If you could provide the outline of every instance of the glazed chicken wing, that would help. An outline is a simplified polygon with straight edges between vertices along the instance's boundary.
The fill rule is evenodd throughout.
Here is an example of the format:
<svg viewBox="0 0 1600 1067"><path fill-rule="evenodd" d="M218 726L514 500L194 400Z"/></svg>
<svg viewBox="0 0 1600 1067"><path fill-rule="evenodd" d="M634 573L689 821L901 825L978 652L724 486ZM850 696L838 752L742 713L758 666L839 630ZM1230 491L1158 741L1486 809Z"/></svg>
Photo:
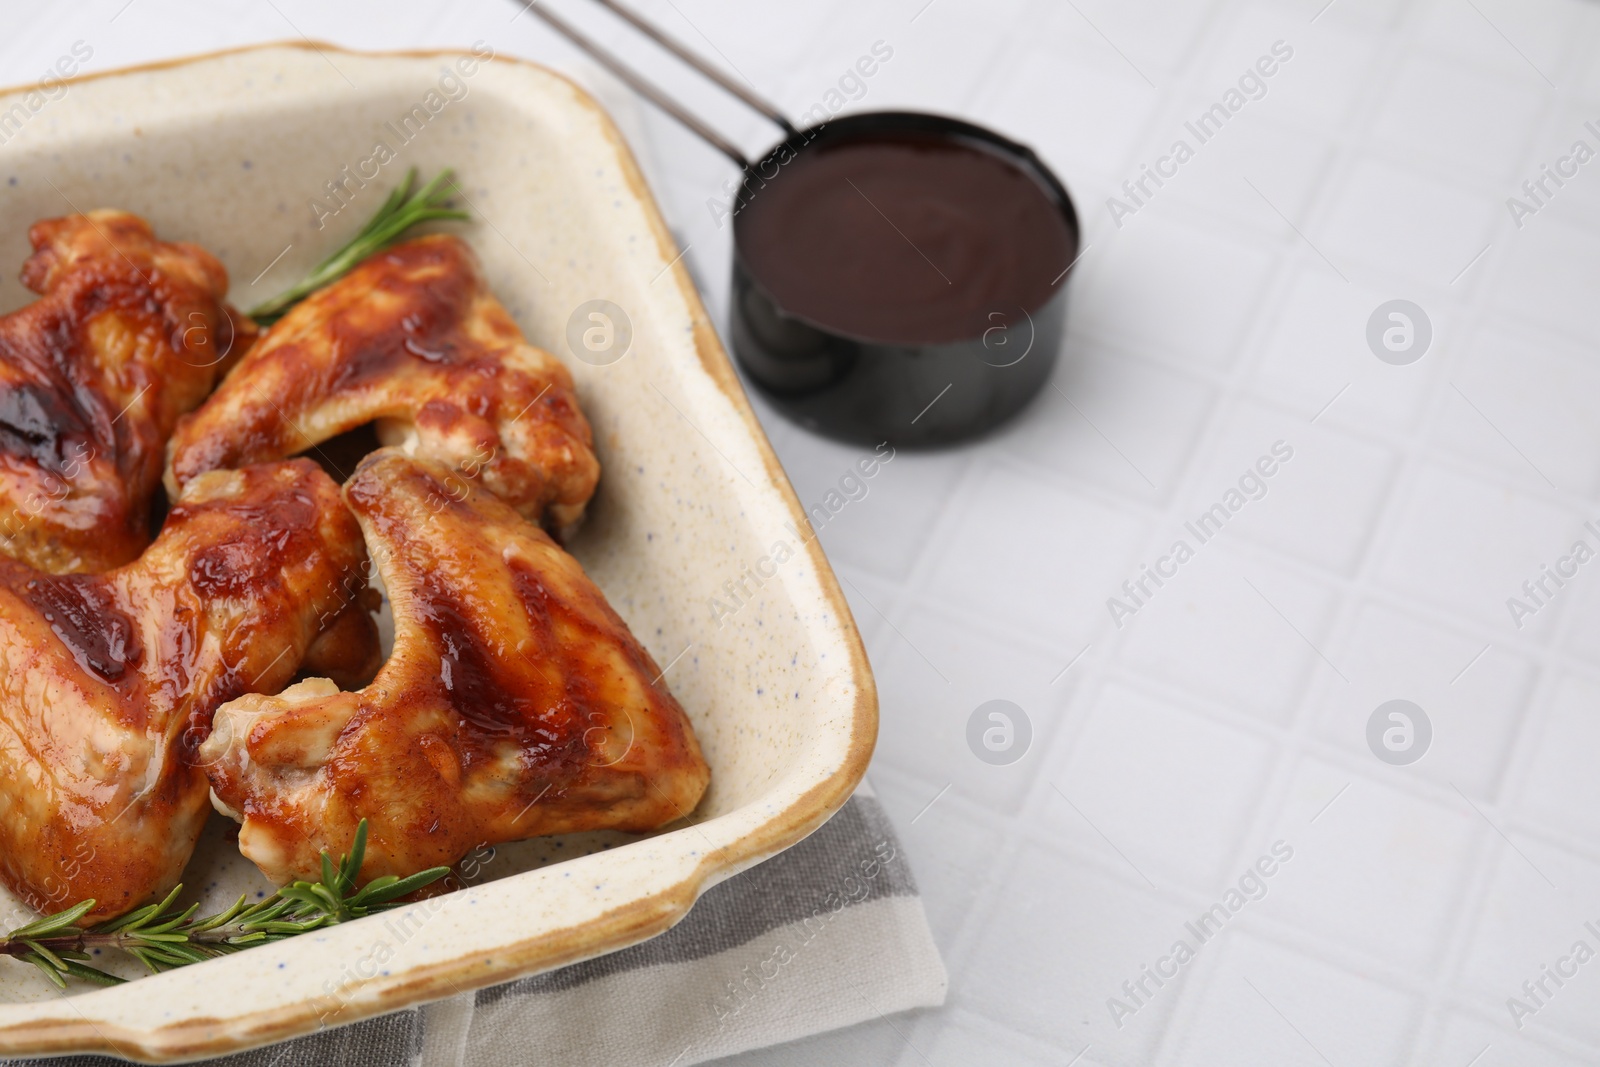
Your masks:
<svg viewBox="0 0 1600 1067"><path fill-rule="evenodd" d="M381 440L475 477L529 518L563 528L578 521L599 477L590 428L577 403L570 374L554 356L529 344L485 284L472 251L457 238L441 235L415 239L368 258L348 275L307 298L268 330L201 409L182 422L170 446L169 492L201 472L294 455L349 430L374 422Z"/></svg>
<svg viewBox="0 0 1600 1067"><path fill-rule="evenodd" d="M218 808L242 822L239 847L275 883L318 876L320 853L348 851L360 819L371 820L363 878L410 874L430 866L455 863L477 845L595 828L646 831L691 813L708 784L709 772L690 725L655 663L571 556L509 506L443 468L383 448L367 458L344 488L394 607L394 652L371 685L359 692L340 692L328 680L306 680L273 697L245 696L221 707L202 753Z"/></svg>
<svg viewBox="0 0 1600 1067"><path fill-rule="evenodd" d="M22 271L23 284L42 295L37 301L0 319L0 516L0 552L50 573L98 572L134 560L149 542L150 502L161 477L165 443L181 415L198 406L212 388L223 364L248 346L256 327L222 302L229 283L223 266L198 246L158 241L147 222L126 212L103 210L36 223L29 232L35 250Z"/></svg>
<svg viewBox="0 0 1600 1067"><path fill-rule="evenodd" d="M366 558L359 529L331 479L307 460L209 474L192 482L170 512L159 537L135 563L102 575L52 576L0 559L0 880L26 904L50 912L93 897L93 918L117 915L171 889L189 858L208 812L206 776L191 760L217 706L246 692L275 691L291 678L325 622L345 618L345 606L364 589ZM346 653L360 660L373 650L345 645Z"/></svg>

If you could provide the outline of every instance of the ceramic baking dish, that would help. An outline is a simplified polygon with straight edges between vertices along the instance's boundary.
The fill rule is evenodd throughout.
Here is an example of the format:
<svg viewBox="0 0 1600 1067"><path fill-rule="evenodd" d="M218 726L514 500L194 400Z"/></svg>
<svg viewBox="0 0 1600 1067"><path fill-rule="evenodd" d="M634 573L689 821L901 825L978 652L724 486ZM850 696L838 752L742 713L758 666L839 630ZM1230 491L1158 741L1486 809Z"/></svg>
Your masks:
<svg viewBox="0 0 1600 1067"><path fill-rule="evenodd" d="M246 306L283 288L355 230L411 165L427 174L452 165L475 221L457 229L480 254L493 287L534 342L563 356L574 372L605 474L574 551L658 661L693 721L714 772L708 796L689 822L645 839L599 834L517 845L474 857L471 886L418 907L405 923L379 916L109 989L75 989L64 999L23 964L0 958L0 1056L89 1050L169 1063L246 1048L549 969L624 947L670 928L708 887L799 841L844 803L864 772L876 738L876 695L847 605L746 399L630 152L605 113L573 83L529 62L446 53L370 55L301 44L262 47L86 78L46 93L17 90L0 96L0 263L8 263L0 306L11 310L30 299L15 280L31 221L105 205L146 215L163 238L201 242L228 265L235 302ZM267 887L214 822L185 878L207 906ZM631 324L631 344L616 362L574 359L568 328L581 304L609 300ZM0 922L8 930L27 915L12 899L0 899Z"/></svg>

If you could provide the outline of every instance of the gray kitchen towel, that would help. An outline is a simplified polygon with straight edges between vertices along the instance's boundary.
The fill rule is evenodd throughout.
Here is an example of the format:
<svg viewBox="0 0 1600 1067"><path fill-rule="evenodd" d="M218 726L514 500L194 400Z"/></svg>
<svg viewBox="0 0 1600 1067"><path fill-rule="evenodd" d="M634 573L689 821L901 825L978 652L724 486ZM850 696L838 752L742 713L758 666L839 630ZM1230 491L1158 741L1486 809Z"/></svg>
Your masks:
<svg viewBox="0 0 1600 1067"><path fill-rule="evenodd" d="M905 857L878 801L865 786L828 823L799 845L709 890L680 924L656 938L619 952L519 981L241 1054L206 1061L219 1067L400 1067L685 1066L944 1001L947 981ZM117 1061L94 1055L61 1059L5 1061L0 1067L102 1067Z"/></svg>

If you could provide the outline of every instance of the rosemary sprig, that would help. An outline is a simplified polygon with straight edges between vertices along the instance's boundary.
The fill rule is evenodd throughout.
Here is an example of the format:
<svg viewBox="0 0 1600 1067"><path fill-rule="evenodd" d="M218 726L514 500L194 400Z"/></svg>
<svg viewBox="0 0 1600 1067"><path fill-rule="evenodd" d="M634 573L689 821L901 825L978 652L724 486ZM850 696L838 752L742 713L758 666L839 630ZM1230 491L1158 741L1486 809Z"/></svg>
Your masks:
<svg viewBox="0 0 1600 1067"><path fill-rule="evenodd" d="M394 189L380 209L350 241L320 264L295 286L250 310L249 316L262 326L269 326L287 312L289 308L316 290L338 279L364 259L397 242L409 228L422 222L435 219L465 220L471 217L467 212L447 206L452 184L452 170L446 169L420 189L413 191L417 178L417 170L411 167L400 186Z"/></svg>
<svg viewBox="0 0 1600 1067"><path fill-rule="evenodd" d="M157 973L398 907L404 897L448 875L449 867L436 867L405 878L386 875L355 889L367 843L367 821L360 821L350 854L335 865L326 850L322 854L322 879L318 882L297 882L250 906L243 896L223 913L197 919L198 904L179 910L174 904L183 887L179 885L162 901L88 928L77 925L94 908L94 899L16 929L0 943L0 952L36 966L53 983L64 990L67 977L109 986L125 980L89 965L91 950L113 948L129 954Z"/></svg>

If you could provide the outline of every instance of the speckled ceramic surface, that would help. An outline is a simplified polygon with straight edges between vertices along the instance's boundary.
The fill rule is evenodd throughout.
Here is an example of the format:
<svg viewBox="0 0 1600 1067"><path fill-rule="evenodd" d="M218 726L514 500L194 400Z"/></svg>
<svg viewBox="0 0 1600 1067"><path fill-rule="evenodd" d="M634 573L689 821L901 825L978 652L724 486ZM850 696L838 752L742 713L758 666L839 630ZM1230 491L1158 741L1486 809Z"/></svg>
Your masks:
<svg viewBox="0 0 1600 1067"><path fill-rule="evenodd" d="M201 242L228 265L234 302L247 306L283 288L355 230L408 168L454 167L475 221L458 229L480 254L494 289L534 342L562 355L573 369L605 472L574 551L659 662L693 721L713 770L711 790L690 823L644 839L609 833L524 843L474 857L471 887L412 908L106 990L54 994L27 966L0 959L0 1055L91 1050L165 1063L248 1047L525 975L616 949L669 928L707 887L803 838L846 800L865 769L876 736L876 692L848 609L745 399L631 156L606 115L572 83L530 63L447 54L359 55L325 47L282 44L80 80L49 95L18 90L0 97L0 114L20 105L28 116L0 148L0 264L8 263L0 307L15 308L30 299L15 280L32 220L105 206L144 214L163 238ZM185 878L205 905L268 888L213 821ZM590 300L610 301L632 325L626 353L575 358L567 337L575 312ZM0 922L8 927L27 913L0 897Z"/></svg>

